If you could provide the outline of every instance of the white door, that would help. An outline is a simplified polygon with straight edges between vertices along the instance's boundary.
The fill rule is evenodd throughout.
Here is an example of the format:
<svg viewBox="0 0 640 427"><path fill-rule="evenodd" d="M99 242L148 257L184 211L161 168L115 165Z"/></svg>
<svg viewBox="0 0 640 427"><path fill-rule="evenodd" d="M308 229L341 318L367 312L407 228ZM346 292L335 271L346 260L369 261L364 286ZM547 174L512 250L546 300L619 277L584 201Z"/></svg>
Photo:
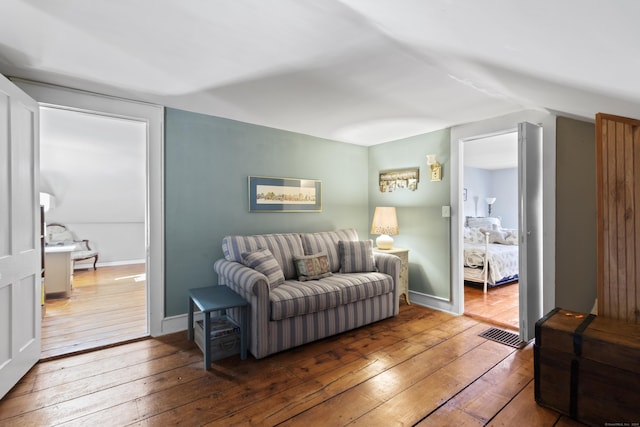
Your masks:
<svg viewBox="0 0 640 427"><path fill-rule="evenodd" d="M0 399L6 394L38 360L40 355L41 286L39 186L39 171L38 104L0 74Z"/></svg>
<svg viewBox="0 0 640 427"><path fill-rule="evenodd" d="M528 341L534 337L535 322L543 316L542 295L542 192L542 127L525 122L518 124L519 187L519 225L520 235L519 258L520 267L519 284L520 330L520 338L524 341Z"/></svg>

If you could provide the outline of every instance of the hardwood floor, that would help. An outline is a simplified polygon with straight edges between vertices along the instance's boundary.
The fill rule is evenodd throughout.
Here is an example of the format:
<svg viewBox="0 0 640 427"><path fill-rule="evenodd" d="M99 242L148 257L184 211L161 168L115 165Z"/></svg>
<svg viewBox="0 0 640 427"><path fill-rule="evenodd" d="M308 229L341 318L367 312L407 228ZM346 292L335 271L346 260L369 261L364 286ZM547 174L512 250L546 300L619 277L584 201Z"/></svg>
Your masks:
<svg viewBox="0 0 640 427"><path fill-rule="evenodd" d="M202 370L202 354L183 332L40 363L35 366L0 403L0 425L58 425L161 426L178 424L187 426L276 425L304 426L377 425L400 425L441 426L478 425L577 426L581 425L551 410L538 406L533 398L533 346L520 350L478 337L489 325L464 316L455 316L414 305L402 305L399 316L258 360L250 357L242 362L236 355L213 363L211 371Z"/></svg>
<svg viewBox="0 0 640 427"><path fill-rule="evenodd" d="M465 284L464 289L464 314L479 320L494 324L502 328L519 331L519 294L518 282L510 284L490 288L485 295L482 288L473 287Z"/></svg>
<svg viewBox="0 0 640 427"><path fill-rule="evenodd" d="M45 305L46 309L42 322L42 343L41 358L44 359L104 346L147 336L145 269L145 264L130 265L110 267L99 267L98 269L76 270L74 274L72 294L70 298L47 299Z"/></svg>

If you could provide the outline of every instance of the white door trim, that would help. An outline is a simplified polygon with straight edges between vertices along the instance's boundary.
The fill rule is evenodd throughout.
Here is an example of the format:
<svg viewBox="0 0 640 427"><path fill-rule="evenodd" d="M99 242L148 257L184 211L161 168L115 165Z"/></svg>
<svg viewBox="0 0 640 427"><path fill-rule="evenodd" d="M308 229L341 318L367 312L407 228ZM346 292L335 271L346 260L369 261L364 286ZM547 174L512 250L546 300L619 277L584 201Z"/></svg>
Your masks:
<svg viewBox="0 0 640 427"><path fill-rule="evenodd" d="M18 79L11 80L42 105L88 111L93 113L143 121L147 123L147 199L146 203L147 267L147 282L148 330L152 336L162 335L164 318L164 282L164 181L163 177L164 169L164 108L161 106L103 95L36 82Z"/></svg>
<svg viewBox="0 0 640 427"><path fill-rule="evenodd" d="M543 254L543 311L547 312L554 308L555 304L555 182L556 120L555 116L545 111L537 111L529 110L458 126L452 128L450 137L451 161L451 249L451 301L449 305L441 309L458 314L463 314L464 310L463 299L464 292L463 279L463 249L461 244L464 220L462 193L463 189L463 170L462 145L463 141L478 137L501 133L507 129L515 129L520 122L540 123L543 127Z"/></svg>

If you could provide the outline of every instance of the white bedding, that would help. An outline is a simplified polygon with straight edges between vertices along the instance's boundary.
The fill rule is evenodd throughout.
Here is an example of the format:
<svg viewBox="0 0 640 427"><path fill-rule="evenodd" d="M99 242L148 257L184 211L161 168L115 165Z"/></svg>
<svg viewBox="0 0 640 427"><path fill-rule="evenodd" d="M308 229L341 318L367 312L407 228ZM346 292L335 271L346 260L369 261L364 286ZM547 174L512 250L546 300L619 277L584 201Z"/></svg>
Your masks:
<svg viewBox="0 0 640 427"><path fill-rule="evenodd" d="M488 284L495 284L503 279L512 277L518 275L519 269L519 264L518 245L495 244L491 243L489 245L488 264L489 268L487 278ZM464 266L479 269L483 272L486 246L484 243L474 243L464 242ZM475 274L469 275L465 272L465 280L478 281Z"/></svg>

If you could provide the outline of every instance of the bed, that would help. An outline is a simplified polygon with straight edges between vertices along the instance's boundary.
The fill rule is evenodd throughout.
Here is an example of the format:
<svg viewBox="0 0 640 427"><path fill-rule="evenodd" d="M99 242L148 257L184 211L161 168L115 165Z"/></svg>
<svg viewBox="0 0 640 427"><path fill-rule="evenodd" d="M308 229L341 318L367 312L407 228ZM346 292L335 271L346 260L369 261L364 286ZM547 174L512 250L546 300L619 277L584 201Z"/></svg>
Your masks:
<svg viewBox="0 0 640 427"><path fill-rule="evenodd" d="M473 284L481 284L486 294L488 288L514 282L518 280L519 267L518 236L517 230L509 229L503 229L500 224L500 219L491 217L468 217L464 232L464 280Z"/></svg>

